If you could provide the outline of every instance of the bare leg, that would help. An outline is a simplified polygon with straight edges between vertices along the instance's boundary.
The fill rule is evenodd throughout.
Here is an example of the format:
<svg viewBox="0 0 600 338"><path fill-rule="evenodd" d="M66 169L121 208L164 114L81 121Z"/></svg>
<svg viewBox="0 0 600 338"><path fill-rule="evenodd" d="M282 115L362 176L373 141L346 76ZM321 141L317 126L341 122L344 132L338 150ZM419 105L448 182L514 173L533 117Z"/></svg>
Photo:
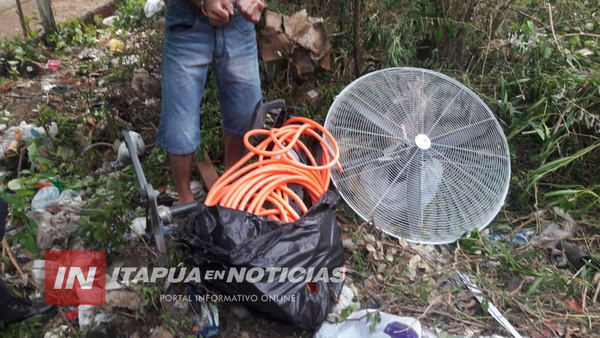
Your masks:
<svg viewBox="0 0 600 338"><path fill-rule="evenodd" d="M183 155L176 155L170 154L170 158L171 168L173 175L175 184L175 188L178 194L179 198L179 204L183 204L193 202L193 197L191 192L190 185L191 166L193 154Z"/></svg>
<svg viewBox="0 0 600 338"><path fill-rule="evenodd" d="M223 132L224 145L225 149L225 168L226 170L232 167L236 163L243 157L244 149L245 149L242 137L234 136Z"/></svg>

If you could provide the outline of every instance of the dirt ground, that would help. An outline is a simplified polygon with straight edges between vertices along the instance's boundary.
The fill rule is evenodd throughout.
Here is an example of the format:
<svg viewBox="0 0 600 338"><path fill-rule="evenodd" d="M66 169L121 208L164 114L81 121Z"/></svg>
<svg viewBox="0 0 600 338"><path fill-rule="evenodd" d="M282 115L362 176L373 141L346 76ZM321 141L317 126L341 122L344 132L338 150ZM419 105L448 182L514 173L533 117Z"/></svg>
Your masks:
<svg viewBox="0 0 600 338"><path fill-rule="evenodd" d="M94 9L104 5L110 2L110 0L52 0L56 21L62 21L69 18L78 18L84 15L88 12ZM22 34L21 26L18 15L16 11L16 0L0 0L0 39L8 38L16 34ZM22 0L21 2L25 16L30 18L36 16L38 12L37 5L35 0ZM31 27L38 30L41 26L38 22L34 22Z"/></svg>

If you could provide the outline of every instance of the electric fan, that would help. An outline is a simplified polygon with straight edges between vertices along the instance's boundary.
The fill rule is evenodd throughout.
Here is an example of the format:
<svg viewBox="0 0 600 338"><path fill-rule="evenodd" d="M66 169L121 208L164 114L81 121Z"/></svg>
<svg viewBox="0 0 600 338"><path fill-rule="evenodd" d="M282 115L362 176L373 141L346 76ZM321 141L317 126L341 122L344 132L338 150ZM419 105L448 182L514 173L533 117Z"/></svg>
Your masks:
<svg viewBox="0 0 600 338"><path fill-rule="evenodd" d="M329 111L325 125L339 144L343 171L332 170L332 179L341 196L353 210L366 220L371 221L388 234L414 242L433 244L441 244L453 242L466 233L476 228L482 229L490 223L499 211L507 195L510 177L510 160L507 142L499 123L484 102L468 88L451 78L430 70L411 68L393 68L373 72L358 79L345 88L335 100Z"/></svg>

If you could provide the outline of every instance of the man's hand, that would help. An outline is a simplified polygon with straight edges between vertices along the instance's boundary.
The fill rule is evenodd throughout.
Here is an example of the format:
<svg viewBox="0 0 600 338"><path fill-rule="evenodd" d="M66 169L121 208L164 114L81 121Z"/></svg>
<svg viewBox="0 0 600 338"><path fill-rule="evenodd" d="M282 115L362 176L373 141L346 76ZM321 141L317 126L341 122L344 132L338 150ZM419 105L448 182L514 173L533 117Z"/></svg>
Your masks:
<svg viewBox="0 0 600 338"><path fill-rule="evenodd" d="M260 0L238 0L238 9L242 15L246 20L255 24L259 22L262 12L266 7L265 3Z"/></svg>
<svg viewBox="0 0 600 338"><path fill-rule="evenodd" d="M226 24L229 22L229 15L234 16L234 9L232 3L228 0L206 0L204 3L204 9L209 19L210 23L214 26L218 26Z"/></svg>

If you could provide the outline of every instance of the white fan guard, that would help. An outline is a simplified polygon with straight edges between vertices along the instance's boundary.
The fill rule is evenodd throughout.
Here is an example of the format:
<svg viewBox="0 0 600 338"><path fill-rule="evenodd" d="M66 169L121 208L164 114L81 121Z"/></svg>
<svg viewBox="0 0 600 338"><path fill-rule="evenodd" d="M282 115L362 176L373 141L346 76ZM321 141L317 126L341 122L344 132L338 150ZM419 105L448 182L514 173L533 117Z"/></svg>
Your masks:
<svg viewBox="0 0 600 338"><path fill-rule="evenodd" d="M332 179L340 194L353 210L366 220L371 221L388 234L414 242L436 244L452 243L465 233L476 228L483 229L494 219L503 204L507 194L510 180L510 159L508 145L501 127L491 111L475 93L450 77L429 70L412 68L393 68L373 72L358 79L343 90L330 108L325 125L339 144L344 172L332 171Z"/></svg>

